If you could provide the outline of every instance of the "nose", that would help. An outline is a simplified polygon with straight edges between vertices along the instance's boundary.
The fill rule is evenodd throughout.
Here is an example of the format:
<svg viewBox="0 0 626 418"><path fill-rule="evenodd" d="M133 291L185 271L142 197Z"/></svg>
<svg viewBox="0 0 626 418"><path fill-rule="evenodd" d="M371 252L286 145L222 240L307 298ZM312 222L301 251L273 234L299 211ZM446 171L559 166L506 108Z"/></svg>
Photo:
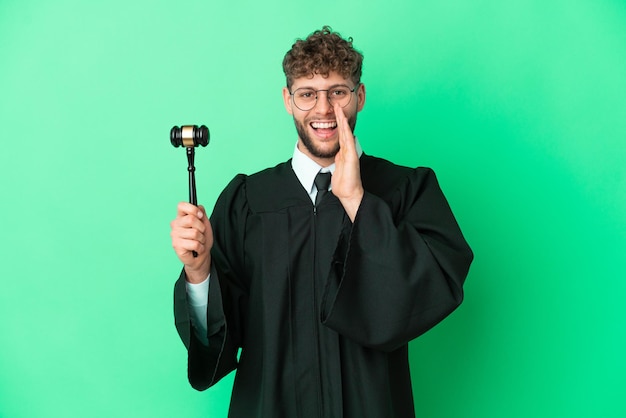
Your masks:
<svg viewBox="0 0 626 418"><path fill-rule="evenodd" d="M329 100L328 91L324 90L319 90L317 93L317 98L315 106L315 112L323 114L327 114L331 112L333 108ZM321 95L323 92L324 96Z"/></svg>

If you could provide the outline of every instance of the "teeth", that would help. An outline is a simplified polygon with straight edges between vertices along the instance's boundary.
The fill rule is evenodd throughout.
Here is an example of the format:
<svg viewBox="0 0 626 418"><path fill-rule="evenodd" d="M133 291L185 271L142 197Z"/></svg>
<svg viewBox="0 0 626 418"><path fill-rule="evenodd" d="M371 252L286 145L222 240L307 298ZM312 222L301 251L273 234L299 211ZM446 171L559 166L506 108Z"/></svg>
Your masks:
<svg viewBox="0 0 626 418"><path fill-rule="evenodd" d="M334 128L338 125L337 124L336 122L312 122L311 125L313 128L318 129L327 129Z"/></svg>

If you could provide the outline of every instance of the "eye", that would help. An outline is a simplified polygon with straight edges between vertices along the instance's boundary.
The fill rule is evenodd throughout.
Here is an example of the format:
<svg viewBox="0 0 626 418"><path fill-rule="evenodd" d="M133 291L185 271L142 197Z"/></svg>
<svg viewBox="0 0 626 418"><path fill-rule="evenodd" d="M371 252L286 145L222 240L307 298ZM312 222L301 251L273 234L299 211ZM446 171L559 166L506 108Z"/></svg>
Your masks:
<svg viewBox="0 0 626 418"><path fill-rule="evenodd" d="M315 98L315 92L312 90L298 90L296 93L296 94L299 99L306 100L310 100Z"/></svg>
<svg viewBox="0 0 626 418"><path fill-rule="evenodd" d="M339 98L346 96L348 94L348 90L346 89L340 88L336 88L331 91L331 95L334 97Z"/></svg>

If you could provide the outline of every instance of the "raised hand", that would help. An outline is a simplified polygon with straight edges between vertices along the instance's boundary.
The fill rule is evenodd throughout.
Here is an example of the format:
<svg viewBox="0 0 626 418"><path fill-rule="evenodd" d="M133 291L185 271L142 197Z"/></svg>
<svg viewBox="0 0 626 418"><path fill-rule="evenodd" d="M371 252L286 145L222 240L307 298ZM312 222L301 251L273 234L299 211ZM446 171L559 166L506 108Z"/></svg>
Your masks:
<svg viewBox="0 0 626 418"><path fill-rule="evenodd" d="M171 231L172 245L178 257L185 266L185 271L188 281L192 283L199 283L205 280L209 275L211 260L210 251L213 244L213 235L211 226L205 210L203 206L195 206L190 203L182 202L178 204L176 218L170 223ZM193 254L194 250L197 254L196 258Z"/></svg>
<svg viewBox="0 0 626 418"><path fill-rule="evenodd" d="M339 199L351 220L354 221L364 193L361 180L359 159L356 151L355 140L347 119L343 110L338 104L334 104L334 109L338 131L340 148L335 157L335 169L331 181L333 194Z"/></svg>

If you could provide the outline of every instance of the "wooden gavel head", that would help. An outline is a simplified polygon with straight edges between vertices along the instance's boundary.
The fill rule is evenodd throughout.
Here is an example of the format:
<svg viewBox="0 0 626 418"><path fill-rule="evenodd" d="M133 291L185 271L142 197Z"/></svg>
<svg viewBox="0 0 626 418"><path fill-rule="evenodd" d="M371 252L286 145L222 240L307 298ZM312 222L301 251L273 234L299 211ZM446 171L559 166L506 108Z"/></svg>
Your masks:
<svg viewBox="0 0 626 418"><path fill-rule="evenodd" d="M208 128L204 125L199 127L196 125L185 125L180 127L176 126L173 127L170 132L170 139L173 146L176 147L183 146L188 148L192 147L203 146L203 147L208 145L210 136Z"/></svg>

